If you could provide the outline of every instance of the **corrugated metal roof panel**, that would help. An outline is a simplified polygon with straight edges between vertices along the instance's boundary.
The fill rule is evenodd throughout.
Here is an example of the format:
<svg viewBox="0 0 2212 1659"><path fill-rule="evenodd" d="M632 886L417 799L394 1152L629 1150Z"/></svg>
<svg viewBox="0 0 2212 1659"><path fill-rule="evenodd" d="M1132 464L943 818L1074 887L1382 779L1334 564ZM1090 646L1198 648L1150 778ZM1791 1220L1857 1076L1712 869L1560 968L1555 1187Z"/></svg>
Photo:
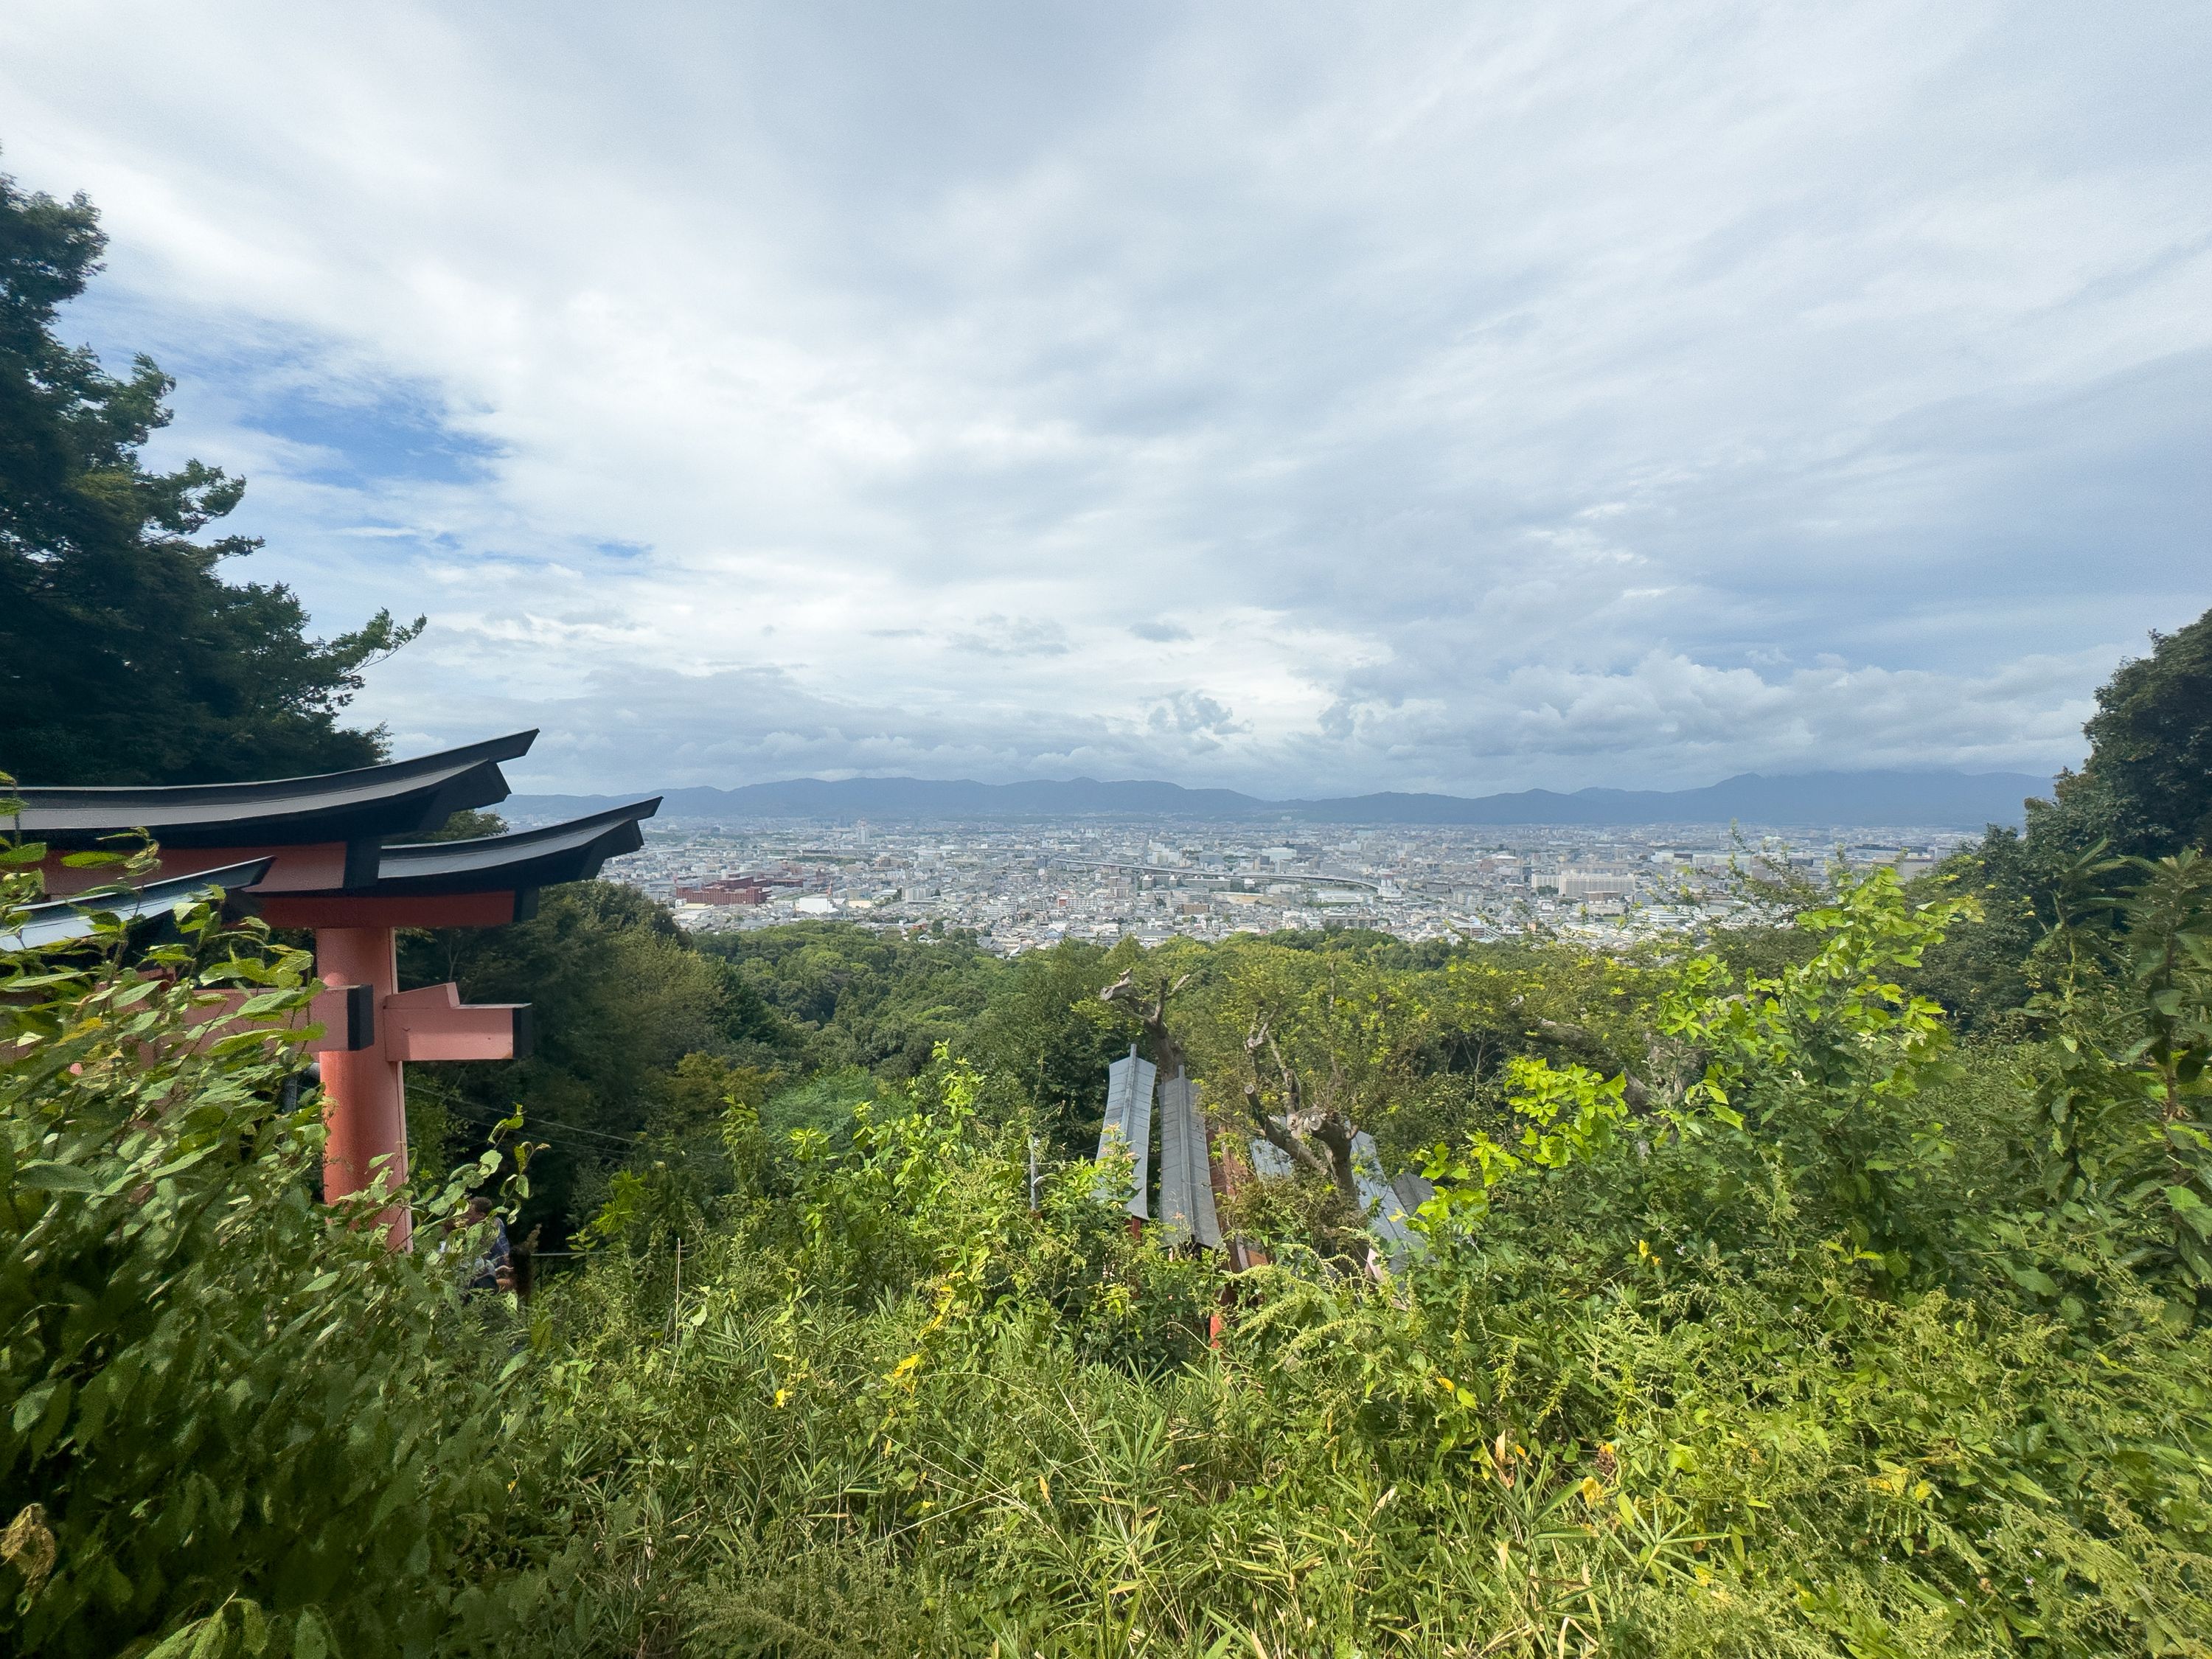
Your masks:
<svg viewBox="0 0 2212 1659"><path fill-rule="evenodd" d="M110 914L127 924L168 915L178 903L204 902L219 890L230 899L264 875L271 860L262 858L195 873L158 880L126 892L72 897L25 907L17 913L17 927L0 933L0 950L18 951L46 948L91 936L96 930L96 917Z"/></svg>
<svg viewBox="0 0 2212 1659"><path fill-rule="evenodd" d="M1369 1230L1395 1263L1414 1245L1415 1237L1407 1221L1410 1211L1391 1183L1384 1178L1376 1145L1371 1135L1363 1130L1353 1136L1351 1146L1354 1177L1367 1218Z"/></svg>
<svg viewBox="0 0 2212 1659"><path fill-rule="evenodd" d="M1221 1237L1212 1188L1205 1125L1200 1111L1197 1085L1181 1073L1159 1085L1162 1148L1160 1219L1176 1238L1193 1238L1206 1248L1220 1249Z"/></svg>
<svg viewBox="0 0 2212 1659"><path fill-rule="evenodd" d="M1146 1176L1150 1160L1152 1110L1157 1069L1152 1062L1138 1057L1133 1044L1128 1055L1109 1065L1108 1097L1096 1161L1103 1165L1110 1158L1126 1160L1130 1170L1130 1192L1126 1206L1128 1214L1141 1219L1147 1216Z"/></svg>
<svg viewBox="0 0 2212 1659"><path fill-rule="evenodd" d="M1295 1172L1294 1164L1287 1153L1263 1137L1253 1137L1250 1141L1251 1161L1255 1175L1261 1180L1291 1178Z"/></svg>

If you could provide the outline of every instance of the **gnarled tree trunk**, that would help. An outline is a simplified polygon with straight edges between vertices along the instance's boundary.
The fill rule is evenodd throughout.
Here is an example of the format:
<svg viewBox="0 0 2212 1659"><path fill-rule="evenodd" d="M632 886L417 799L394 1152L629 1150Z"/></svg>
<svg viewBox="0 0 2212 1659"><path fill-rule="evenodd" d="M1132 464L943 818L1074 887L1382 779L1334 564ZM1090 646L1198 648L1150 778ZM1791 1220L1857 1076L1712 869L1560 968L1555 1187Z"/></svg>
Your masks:
<svg viewBox="0 0 2212 1659"><path fill-rule="evenodd" d="M1283 1055L1265 1014L1255 1015L1244 1044L1251 1064L1242 1087L1248 1114L1264 1137L1300 1167L1328 1178L1344 1197L1357 1206L1360 1200L1352 1164L1352 1142L1357 1130L1335 1101L1314 1103L1307 1086ZM1262 1054L1279 1081L1280 1112L1267 1111L1261 1075Z"/></svg>

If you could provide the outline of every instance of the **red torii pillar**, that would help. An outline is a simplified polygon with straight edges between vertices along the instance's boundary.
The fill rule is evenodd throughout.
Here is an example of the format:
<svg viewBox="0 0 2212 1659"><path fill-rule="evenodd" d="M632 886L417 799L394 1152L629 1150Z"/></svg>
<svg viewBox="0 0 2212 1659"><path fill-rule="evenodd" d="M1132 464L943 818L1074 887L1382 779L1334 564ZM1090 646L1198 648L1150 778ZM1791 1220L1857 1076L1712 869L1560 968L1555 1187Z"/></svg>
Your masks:
<svg viewBox="0 0 2212 1659"><path fill-rule="evenodd" d="M403 1061L386 1055L380 1018L372 1045L360 1050L325 1052L320 1063L327 1133L323 1182L326 1202L362 1191L380 1173L394 1190L403 1187L408 1175ZM319 974L327 986L367 985L380 1016L386 1001L398 994L395 931L389 928L325 927L316 932L315 953ZM412 1218L404 1205L396 1205L384 1215L394 1248L410 1247Z"/></svg>
<svg viewBox="0 0 2212 1659"><path fill-rule="evenodd" d="M528 1004L463 1005L452 982L401 993L398 986L395 935L399 927L499 927L532 913L531 890L518 887L459 893L271 891L271 883L335 879L344 861L343 846L309 846L245 849L270 866L260 884L243 890L270 926L313 931L318 977L325 988L307 1017L325 1026L325 1036L307 1045L320 1063L327 1129L323 1186L326 1202L345 1199L376 1185L395 1193L404 1188L408 1170L404 1072L407 1061L509 1060L529 1053ZM159 879L183 876L240 861L239 848L189 848L163 853ZM61 897L94 884L104 872L64 866L57 854L46 861L51 886ZM394 1249L411 1249L411 1213L402 1200L383 1209L378 1219ZM366 989L366 1006L343 994L353 987Z"/></svg>
<svg viewBox="0 0 2212 1659"><path fill-rule="evenodd" d="M395 934L398 927L481 926L514 920L518 906L514 891L482 894L418 896L270 896L262 913L273 925L313 927L318 975L331 989L366 987L374 1012L371 1039L363 1048L323 1049L320 1059L327 1137L324 1170L324 1197L333 1202L373 1188L395 1193L404 1188L408 1171L404 1069L408 1061L503 1060L526 1054L530 1043L527 1004L463 1005L452 982L401 992L398 985ZM411 1213L404 1201L382 1210L379 1219L394 1249L411 1248Z"/></svg>

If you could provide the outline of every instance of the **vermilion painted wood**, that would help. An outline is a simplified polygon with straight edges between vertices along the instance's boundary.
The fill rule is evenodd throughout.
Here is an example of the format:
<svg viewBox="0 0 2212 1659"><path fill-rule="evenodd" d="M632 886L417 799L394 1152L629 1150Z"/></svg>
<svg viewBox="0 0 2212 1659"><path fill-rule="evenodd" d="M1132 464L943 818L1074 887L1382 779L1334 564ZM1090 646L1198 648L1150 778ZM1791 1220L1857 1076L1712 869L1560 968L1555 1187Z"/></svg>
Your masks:
<svg viewBox="0 0 2212 1659"><path fill-rule="evenodd" d="M502 1060L514 1058L515 1016L523 1005L461 1005L456 986L451 982L394 994L384 1000L379 1010L379 1036L386 1055L395 1060Z"/></svg>
<svg viewBox="0 0 2212 1659"><path fill-rule="evenodd" d="M275 894L258 903L259 913L272 927L301 928L501 927L515 920L517 895L511 890L447 895L393 896L301 895L295 897ZM265 890L256 888L257 898Z"/></svg>
<svg viewBox="0 0 2212 1659"><path fill-rule="evenodd" d="M451 982L402 993L397 988L394 930L388 927L325 927L317 932L316 953L319 972L329 985L365 984L374 988L377 1041L361 1051L331 1049L321 1060L328 1136L325 1169L325 1197L334 1200L360 1193L374 1182L396 1191L407 1175L404 1067L408 1060L504 1060L514 1057L519 1005L463 1005ZM382 1211L380 1220L394 1249L410 1248L412 1217L402 1201Z"/></svg>
<svg viewBox="0 0 2212 1659"><path fill-rule="evenodd" d="M335 1200L368 1189L373 1181L386 1190L404 1186L407 1168L403 1066L380 1043L361 1051L328 1053L321 1062L327 1138L324 1182L325 1200ZM383 1006L398 994L394 929L387 927L330 927L317 933L316 954L319 972L329 985L368 984L374 988L381 1036ZM392 1249L410 1248L411 1217L404 1201L387 1207L379 1218Z"/></svg>
<svg viewBox="0 0 2212 1659"><path fill-rule="evenodd" d="M393 931L399 927L499 927L532 915L538 888L595 877L605 861L643 845L638 823L657 810L658 799L640 800L565 823L449 843L397 841L433 831L459 809L493 805L508 793L498 763L526 752L536 733L525 732L428 757L317 777L247 783L140 788L21 787L21 832L56 849L45 866L46 891L60 900L114 879L115 866L73 870L61 862L63 849L99 848L139 825L161 843L156 878L186 876L262 857L270 861L247 891L271 927L314 930L319 971L329 987L367 987L376 1036L360 1048L347 1048L344 1000L335 993L316 1001L327 1122L325 1191L334 1200L384 1185L397 1192L407 1176L403 1066L410 1060L503 1060L528 1048L525 1006L464 1006L452 985L401 994L397 988ZM404 1201L392 1201L380 1218L394 1248L408 1248L412 1225ZM227 1035L220 1012L210 1029Z"/></svg>
<svg viewBox="0 0 2212 1659"><path fill-rule="evenodd" d="M307 1052L317 1054L352 1051L354 1046L349 1039L349 1011L344 987L337 987L318 994L309 1006L306 1024L321 1025L322 1036L311 1038L303 1045ZM367 1035L370 1045L377 1040L373 1028Z"/></svg>

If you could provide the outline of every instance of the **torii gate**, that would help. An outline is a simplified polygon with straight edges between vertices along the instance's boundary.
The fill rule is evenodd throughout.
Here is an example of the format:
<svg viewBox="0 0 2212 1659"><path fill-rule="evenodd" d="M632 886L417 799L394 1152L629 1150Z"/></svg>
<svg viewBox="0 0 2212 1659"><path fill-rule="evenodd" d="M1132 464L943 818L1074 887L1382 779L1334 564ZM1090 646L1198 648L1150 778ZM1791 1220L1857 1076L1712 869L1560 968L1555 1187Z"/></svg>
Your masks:
<svg viewBox="0 0 2212 1659"><path fill-rule="evenodd" d="M364 1190L374 1178L398 1188L407 1176L404 1065L414 1061L524 1058L531 1042L528 1004L464 1006L453 983L402 992L397 984L395 933L400 927L491 927L530 917L540 887L595 877L607 859L642 847L639 821L658 811L657 797L541 830L466 841L384 845L386 838L435 831L454 811L496 804L510 793L497 763L525 754L538 734L534 730L408 761L319 776L252 783L138 787L16 787L18 834L47 844L46 890L60 898L102 882L102 872L68 868L60 855L141 830L160 844L158 882L223 871L254 877L240 887L271 926L314 930L317 975L329 989L316 1000L326 1124L324 1195L331 1201ZM412 1220L404 1202L385 1212L393 1248L409 1248Z"/></svg>

